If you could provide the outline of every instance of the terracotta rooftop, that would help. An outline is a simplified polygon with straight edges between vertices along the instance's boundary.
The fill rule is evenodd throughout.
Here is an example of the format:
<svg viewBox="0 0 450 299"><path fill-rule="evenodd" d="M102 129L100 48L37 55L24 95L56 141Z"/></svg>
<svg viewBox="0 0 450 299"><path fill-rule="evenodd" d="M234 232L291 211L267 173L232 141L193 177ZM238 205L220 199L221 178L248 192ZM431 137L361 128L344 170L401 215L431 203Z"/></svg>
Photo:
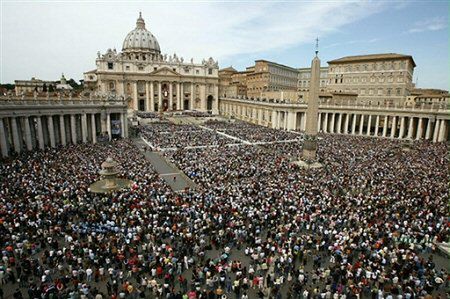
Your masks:
<svg viewBox="0 0 450 299"><path fill-rule="evenodd" d="M407 55L394 53L382 53L380 54L372 54L364 55L348 56L329 61L328 60L328 64L331 64L345 62L351 62L370 61L376 60L397 59L404 58L411 59L415 68L416 65L412 56L411 55Z"/></svg>

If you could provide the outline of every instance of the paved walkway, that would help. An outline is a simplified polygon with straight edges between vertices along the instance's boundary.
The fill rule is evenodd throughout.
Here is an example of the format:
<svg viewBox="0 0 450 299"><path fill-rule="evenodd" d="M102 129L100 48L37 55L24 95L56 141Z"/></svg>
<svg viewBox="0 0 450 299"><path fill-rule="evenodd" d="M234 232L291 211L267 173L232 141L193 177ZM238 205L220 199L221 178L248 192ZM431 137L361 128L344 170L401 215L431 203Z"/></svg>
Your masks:
<svg viewBox="0 0 450 299"><path fill-rule="evenodd" d="M190 180L187 176L174 165L168 162L159 152L144 152L145 157L146 157L156 170L158 173L175 192L179 191L183 191L187 188L194 188L196 187L195 183ZM149 146L145 139L141 138L134 140L135 144L141 149L145 146Z"/></svg>

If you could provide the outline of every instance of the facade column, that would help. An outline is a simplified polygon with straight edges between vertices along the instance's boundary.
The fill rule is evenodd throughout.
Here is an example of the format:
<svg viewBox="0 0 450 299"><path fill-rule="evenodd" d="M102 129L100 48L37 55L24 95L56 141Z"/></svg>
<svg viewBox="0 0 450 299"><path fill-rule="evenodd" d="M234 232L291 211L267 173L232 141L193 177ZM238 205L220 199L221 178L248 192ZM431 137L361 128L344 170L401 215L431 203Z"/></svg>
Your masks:
<svg viewBox="0 0 450 299"><path fill-rule="evenodd" d="M16 117L11 117L11 125L12 135L13 139L14 151L19 154L21 153L21 147L18 130L17 122Z"/></svg>
<svg viewBox="0 0 450 299"><path fill-rule="evenodd" d="M431 138L431 130L432 130L431 126L432 122L431 118L428 118L427 126L426 128L425 139L428 140Z"/></svg>
<svg viewBox="0 0 450 299"><path fill-rule="evenodd" d="M364 118L364 114L361 114L360 123L359 131L359 135L362 135L363 134Z"/></svg>
<svg viewBox="0 0 450 299"><path fill-rule="evenodd" d="M5 128L4 123L2 118L0 118L0 145L2 157L7 157L8 155L8 146L7 144Z"/></svg>
<svg viewBox="0 0 450 299"><path fill-rule="evenodd" d="M39 149L43 150L45 147L43 133L42 121L41 116L37 116L36 118L37 126L37 133L38 143Z"/></svg>
<svg viewBox="0 0 450 299"><path fill-rule="evenodd" d="M55 140L55 136L53 120L53 116L52 115L48 115L50 116L47 116L47 122L49 135L50 143L50 144L53 149L56 145Z"/></svg>
<svg viewBox="0 0 450 299"><path fill-rule="evenodd" d="M178 82L176 86L177 87L177 91L176 98L177 99L176 108L177 110L181 110L181 101L180 92L181 88L180 87L180 83Z"/></svg>
<svg viewBox="0 0 450 299"><path fill-rule="evenodd" d="M169 107L168 111L172 111L173 109L173 83L171 82L169 82Z"/></svg>
<svg viewBox="0 0 450 299"><path fill-rule="evenodd" d="M151 111L150 93L149 86L150 82L146 81L145 84L146 98L145 111Z"/></svg>
<svg viewBox="0 0 450 299"><path fill-rule="evenodd" d="M302 125L301 123L302 129L302 131L306 131L306 129L307 115L306 110L303 114L302 121Z"/></svg>
<svg viewBox="0 0 450 299"><path fill-rule="evenodd" d="M349 130L349 122L350 114L346 113L348 114L345 114L344 130L343 134L344 132L344 134L348 134Z"/></svg>
<svg viewBox="0 0 450 299"><path fill-rule="evenodd" d="M374 132L374 136L378 137L379 125L380 116L378 114L376 117Z"/></svg>
<svg viewBox="0 0 450 299"><path fill-rule="evenodd" d="M75 115L73 114L70 115L71 129L71 135L72 143L75 144L77 143L76 128L76 122Z"/></svg>
<svg viewBox="0 0 450 299"><path fill-rule="evenodd" d="M82 142L85 143L87 142L87 134L88 136L87 127L87 116L84 112L81 116L81 120Z"/></svg>
<svg viewBox="0 0 450 299"><path fill-rule="evenodd" d="M125 120L124 120L125 118L123 113L120 113L121 130L121 137L124 138L125 138Z"/></svg>
<svg viewBox="0 0 450 299"><path fill-rule="evenodd" d="M328 133L328 113L325 113L324 129L323 131L324 133Z"/></svg>
<svg viewBox="0 0 450 299"><path fill-rule="evenodd" d="M322 112L321 114L319 111L318 116L318 122L317 129L319 133L321 130Z"/></svg>
<svg viewBox="0 0 450 299"><path fill-rule="evenodd" d="M163 111L162 102L162 85L160 81L158 83L158 111Z"/></svg>
<svg viewBox="0 0 450 299"><path fill-rule="evenodd" d="M367 130L367 136L370 136L371 134L371 129L372 115L370 114L368 119Z"/></svg>
<svg viewBox="0 0 450 299"><path fill-rule="evenodd" d="M401 139L403 138L405 129L405 118L403 115L400 119L400 130L398 138Z"/></svg>
<svg viewBox="0 0 450 299"><path fill-rule="evenodd" d="M25 116L24 119L24 131L26 146L28 151L31 151L33 148L30 125L29 121L29 117L27 116Z"/></svg>
<svg viewBox="0 0 450 299"><path fill-rule="evenodd" d="M416 138L414 139L418 140L422 139L423 131L423 118L421 117L419 117L417 129Z"/></svg>
<svg viewBox="0 0 450 299"><path fill-rule="evenodd" d="M356 126L357 114L353 114L352 127L352 129L351 134L354 135L355 135L356 130Z"/></svg>
<svg viewBox="0 0 450 299"><path fill-rule="evenodd" d="M436 119L434 128L433 137L433 142L437 142L438 140L439 130L440 124L440 120L438 119Z"/></svg>
<svg viewBox="0 0 450 299"><path fill-rule="evenodd" d="M342 117L343 115L344 114L340 113L338 115L338 121L336 133L341 134L342 122Z"/></svg>
<svg viewBox="0 0 450 299"><path fill-rule="evenodd" d="M275 129L277 128L277 114L276 110L273 110L272 113L272 118L271 120L272 124L272 128Z"/></svg>
<svg viewBox="0 0 450 299"><path fill-rule="evenodd" d="M92 115L91 113L91 122L92 138L92 142L94 145L97 141L96 134L96 120L94 112Z"/></svg>
<svg viewBox="0 0 450 299"><path fill-rule="evenodd" d="M59 115L59 120L60 126L59 124L60 130L61 144L62 146L66 146L66 137L65 122L64 115Z"/></svg>
<svg viewBox="0 0 450 299"><path fill-rule="evenodd" d="M180 110L184 110L184 83L182 82L180 82L180 104L179 108Z"/></svg>
<svg viewBox="0 0 450 299"><path fill-rule="evenodd" d="M386 115L384 117L383 129L382 136L385 137L387 136L387 132L389 117L390 116Z"/></svg>
<svg viewBox="0 0 450 299"><path fill-rule="evenodd" d="M397 116L393 116L392 123L390 138L395 138L396 133L397 129Z"/></svg>
<svg viewBox="0 0 450 299"><path fill-rule="evenodd" d="M106 113L107 117L106 122L107 130L109 141L113 140L112 139L111 124L111 117L109 112Z"/></svg>
<svg viewBox="0 0 450 299"><path fill-rule="evenodd" d="M150 111L155 111L154 94L154 83L152 80L150 83Z"/></svg>
<svg viewBox="0 0 450 299"><path fill-rule="evenodd" d="M191 98L189 107L191 111L192 109L193 111L194 105L194 84L192 81L191 86ZM242 114L242 107L241 109L241 116Z"/></svg>
<svg viewBox="0 0 450 299"><path fill-rule="evenodd" d="M138 89L137 85L137 81L136 81L134 82L133 83L133 109L135 110L139 110L138 107L139 109L138 102L138 94L137 89Z"/></svg>
<svg viewBox="0 0 450 299"><path fill-rule="evenodd" d="M411 140L413 139L413 132L414 126L413 128L414 121L414 117L409 117L409 122L408 129L407 138Z"/></svg>
<svg viewBox="0 0 450 299"><path fill-rule="evenodd" d="M439 131L438 142L441 142L446 141L446 126L447 124L445 119L441 119L439 128L440 127Z"/></svg>
<svg viewBox="0 0 450 299"><path fill-rule="evenodd" d="M332 113L331 116L331 120L330 133L334 133L335 131L335 113Z"/></svg>

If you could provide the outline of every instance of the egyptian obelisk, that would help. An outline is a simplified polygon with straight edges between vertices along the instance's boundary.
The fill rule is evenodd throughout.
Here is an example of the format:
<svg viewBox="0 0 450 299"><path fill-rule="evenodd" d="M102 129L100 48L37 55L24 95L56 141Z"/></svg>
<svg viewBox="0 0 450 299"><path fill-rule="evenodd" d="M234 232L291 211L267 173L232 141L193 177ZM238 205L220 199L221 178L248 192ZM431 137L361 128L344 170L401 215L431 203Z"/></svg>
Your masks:
<svg viewBox="0 0 450 299"><path fill-rule="evenodd" d="M303 147L303 160L310 161L316 160L317 139L318 125L318 106L319 98L320 76L320 60L318 57L318 39L316 39L316 55L312 61L311 68L311 75L309 91L308 96L308 101L306 113L306 120L305 139Z"/></svg>

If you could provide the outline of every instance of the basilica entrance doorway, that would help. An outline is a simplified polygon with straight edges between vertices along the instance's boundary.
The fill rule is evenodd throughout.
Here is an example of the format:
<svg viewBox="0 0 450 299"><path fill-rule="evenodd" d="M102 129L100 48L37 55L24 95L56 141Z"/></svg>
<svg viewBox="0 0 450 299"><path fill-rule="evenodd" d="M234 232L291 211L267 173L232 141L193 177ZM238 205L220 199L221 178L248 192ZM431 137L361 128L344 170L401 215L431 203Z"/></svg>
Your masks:
<svg viewBox="0 0 450 299"><path fill-rule="evenodd" d="M213 103L214 99L212 95L209 95L207 98L207 110L210 111L213 109Z"/></svg>

